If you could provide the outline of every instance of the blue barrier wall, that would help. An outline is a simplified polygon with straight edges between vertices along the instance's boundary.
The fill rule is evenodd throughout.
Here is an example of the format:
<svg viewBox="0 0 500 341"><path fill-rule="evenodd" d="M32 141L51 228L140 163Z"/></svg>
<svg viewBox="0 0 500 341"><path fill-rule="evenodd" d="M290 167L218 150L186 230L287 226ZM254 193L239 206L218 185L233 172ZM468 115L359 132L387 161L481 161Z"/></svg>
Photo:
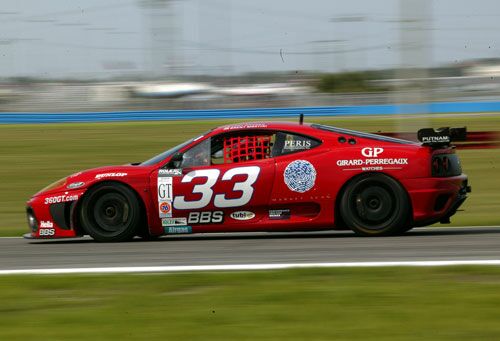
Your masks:
<svg viewBox="0 0 500 341"><path fill-rule="evenodd" d="M107 112L47 113L13 112L0 113L0 124L29 123L53 123L76 122L100 122L133 121L176 120L240 118L244 119L251 118L274 118L296 116L302 113L306 116L338 116L361 115L384 115L429 113L433 114L444 113L496 112L500 112L500 102L437 102L426 104L378 105L348 106L288 108L268 108L234 109L194 110L135 111Z"/></svg>

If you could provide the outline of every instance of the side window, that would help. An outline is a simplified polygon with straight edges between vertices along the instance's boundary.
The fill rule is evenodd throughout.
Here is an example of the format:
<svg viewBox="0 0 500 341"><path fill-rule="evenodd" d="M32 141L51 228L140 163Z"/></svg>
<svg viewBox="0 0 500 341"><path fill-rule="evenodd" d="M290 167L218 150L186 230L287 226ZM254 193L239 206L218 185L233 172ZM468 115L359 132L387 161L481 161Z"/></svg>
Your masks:
<svg viewBox="0 0 500 341"><path fill-rule="evenodd" d="M191 148L183 154L183 159L181 165L182 168L191 167L202 166L206 166L210 165L210 150L211 140L210 138L203 141Z"/></svg>
<svg viewBox="0 0 500 341"><path fill-rule="evenodd" d="M237 133L223 134L217 136L212 139L211 154L211 164L218 164L239 163L254 160L266 159L271 157L271 150L273 146L275 138L275 134L268 132L254 132L245 131Z"/></svg>
<svg viewBox="0 0 500 341"><path fill-rule="evenodd" d="M321 142L317 140L307 136L289 133L287 132L278 132L276 140L275 148L273 148L273 156L279 156L311 149L321 144Z"/></svg>

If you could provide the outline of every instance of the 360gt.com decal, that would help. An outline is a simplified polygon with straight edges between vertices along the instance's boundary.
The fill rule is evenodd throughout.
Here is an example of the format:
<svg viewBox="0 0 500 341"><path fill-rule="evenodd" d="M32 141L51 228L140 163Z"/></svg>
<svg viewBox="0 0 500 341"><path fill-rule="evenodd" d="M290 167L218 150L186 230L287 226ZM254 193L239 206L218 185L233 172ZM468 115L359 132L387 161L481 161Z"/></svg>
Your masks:
<svg viewBox="0 0 500 341"><path fill-rule="evenodd" d="M74 201L78 200L79 196L74 194L72 195L68 195L67 192L63 195L62 195L47 197L44 200L44 204L49 205L49 204L62 203L67 202Z"/></svg>

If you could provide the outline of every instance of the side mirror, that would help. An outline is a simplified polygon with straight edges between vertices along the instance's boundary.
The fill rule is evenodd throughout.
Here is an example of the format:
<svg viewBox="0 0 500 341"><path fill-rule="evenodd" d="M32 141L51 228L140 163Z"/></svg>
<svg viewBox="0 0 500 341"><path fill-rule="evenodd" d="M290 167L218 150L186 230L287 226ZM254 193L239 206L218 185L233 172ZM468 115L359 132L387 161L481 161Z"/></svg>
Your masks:
<svg viewBox="0 0 500 341"><path fill-rule="evenodd" d="M168 167L171 168L178 168L181 166L183 159L183 153L180 153L178 152L173 155L168 164Z"/></svg>
<svg viewBox="0 0 500 341"><path fill-rule="evenodd" d="M178 153L175 153L172 157L170 161L173 162L179 162L183 160L183 153L176 152Z"/></svg>

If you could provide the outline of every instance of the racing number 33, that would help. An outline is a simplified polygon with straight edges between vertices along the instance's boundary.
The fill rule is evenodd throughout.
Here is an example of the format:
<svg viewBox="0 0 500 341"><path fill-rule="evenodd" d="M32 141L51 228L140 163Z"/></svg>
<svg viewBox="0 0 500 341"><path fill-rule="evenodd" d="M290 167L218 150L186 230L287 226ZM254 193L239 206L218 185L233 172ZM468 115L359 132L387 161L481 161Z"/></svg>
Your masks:
<svg viewBox="0 0 500 341"><path fill-rule="evenodd" d="M230 181L235 175L247 175L245 181L235 182L232 192L241 191L241 197L234 199L227 199L225 194L216 194L214 198L214 206L219 208L236 207L245 205L251 200L254 190L253 185L256 181L260 172L260 168L256 166L251 166L247 167L240 167L231 169L225 172L220 181ZM198 184L193 187L192 194L201 194L200 200L187 201L184 196L176 196L174 199L174 209L198 209L207 206L210 202L213 196L213 186L217 183L220 173L219 169L207 169L205 170L197 170L190 172L183 177L181 183L188 183L197 178L206 178L206 182L202 184Z"/></svg>

